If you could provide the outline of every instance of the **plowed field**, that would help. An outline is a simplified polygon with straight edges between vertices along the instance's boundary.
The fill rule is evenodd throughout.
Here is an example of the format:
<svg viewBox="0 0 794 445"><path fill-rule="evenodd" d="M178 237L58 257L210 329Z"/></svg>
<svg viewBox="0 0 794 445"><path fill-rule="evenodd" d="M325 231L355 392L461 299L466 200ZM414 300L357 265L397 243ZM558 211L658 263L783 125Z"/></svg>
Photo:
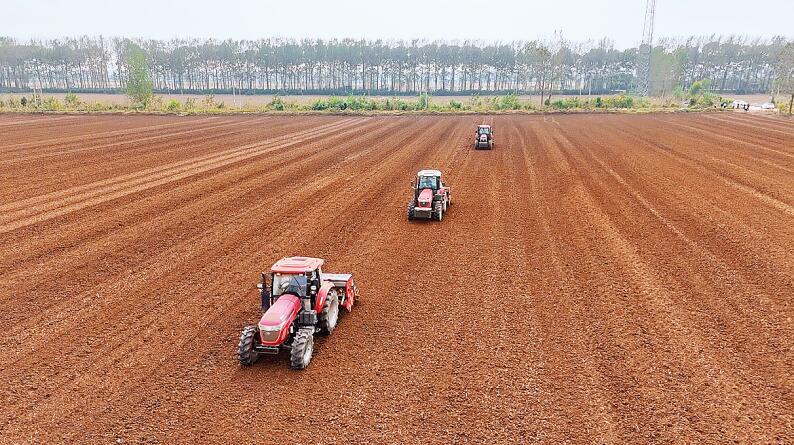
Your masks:
<svg viewBox="0 0 794 445"><path fill-rule="evenodd" d="M793 443L794 433L794 122L737 114L646 115L339 117L292 117L0 116L0 443L440 443ZM264 358L250 368L240 368L234 354L240 329L258 318L257 274L281 256L302 254L326 258L326 270L354 273L362 299L330 337L318 339L310 369L291 372L286 355ZM420 168L441 168L452 188L454 205L441 223L405 220L411 176ZM495 126L495 150L475 151L471 145L474 127L483 120Z"/></svg>

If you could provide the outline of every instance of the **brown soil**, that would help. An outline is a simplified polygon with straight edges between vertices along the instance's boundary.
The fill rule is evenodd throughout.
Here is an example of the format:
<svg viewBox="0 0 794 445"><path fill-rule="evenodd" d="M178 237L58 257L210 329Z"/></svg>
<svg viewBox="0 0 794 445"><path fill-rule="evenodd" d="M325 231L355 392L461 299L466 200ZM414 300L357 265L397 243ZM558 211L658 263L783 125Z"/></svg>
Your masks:
<svg viewBox="0 0 794 445"><path fill-rule="evenodd" d="M732 113L728 115L593 115L484 117L498 132L494 151L473 151L471 138L478 116L310 117L0 116L0 327L0 443L362 443L792 443L794 431L794 122ZM281 256L298 254L325 257L328 270L354 273L363 298L331 337L319 339L310 369L291 372L286 356L263 359L251 368L241 368L233 355L241 327L257 320L257 274ZM443 169L452 188L454 205L441 223L407 222L408 181L419 168Z"/></svg>

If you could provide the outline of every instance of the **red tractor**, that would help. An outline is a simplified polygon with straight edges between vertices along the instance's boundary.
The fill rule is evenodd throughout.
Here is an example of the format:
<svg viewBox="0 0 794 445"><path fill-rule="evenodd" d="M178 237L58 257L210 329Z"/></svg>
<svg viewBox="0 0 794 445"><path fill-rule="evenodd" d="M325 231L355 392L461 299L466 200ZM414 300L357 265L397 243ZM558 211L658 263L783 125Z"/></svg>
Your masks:
<svg viewBox="0 0 794 445"><path fill-rule="evenodd" d="M450 187L444 184L441 177L441 172L437 170L422 170L417 173L416 181L412 181L413 195L412 199L407 208L407 216L409 220L418 219L434 219L441 222L443 215L452 204Z"/></svg>
<svg viewBox="0 0 794 445"><path fill-rule="evenodd" d="M490 149L493 147L494 143L493 134L493 130L490 125L479 125L475 133L475 141L474 143L475 149L485 148Z"/></svg>
<svg viewBox="0 0 794 445"><path fill-rule="evenodd" d="M262 273L262 283L256 286L261 290L261 308L263 314L257 326L246 326L241 332L237 353L239 362L244 366L250 366L263 354L277 354L281 350L289 350L292 369L305 369L312 359L315 333L330 335L336 327L341 307L350 312L359 294L350 274L335 274L323 273L321 267L325 260L308 257L288 257L280 260L271 267L270 274Z"/></svg>

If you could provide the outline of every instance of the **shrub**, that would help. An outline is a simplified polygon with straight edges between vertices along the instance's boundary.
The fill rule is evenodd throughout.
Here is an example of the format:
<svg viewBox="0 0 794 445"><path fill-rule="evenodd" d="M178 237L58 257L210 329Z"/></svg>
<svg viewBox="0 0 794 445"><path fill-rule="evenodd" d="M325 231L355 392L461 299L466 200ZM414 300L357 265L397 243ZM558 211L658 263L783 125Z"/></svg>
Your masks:
<svg viewBox="0 0 794 445"><path fill-rule="evenodd" d="M451 100L449 104L449 108L453 110L460 110L463 108L463 104L461 102L453 100Z"/></svg>
<svg viewBox="0 0 794 445"><path fill-rule="evenodd" d="M554 109L562 110L575 109L586 108L588 105L588 100L583 100L575 97L573 98L565 98L556 100L550 103L550 107Z"/></svg>
<svg viewBox="0 0 794 445"><path fill-rule="evenodd" d="M161 110L165 108L165 106L163 98L159 96L153 96L146 107L146 109L157 110Z"/></svg>
<svg viewBox="0 0 794 445"><path fill-rule="evenodd" d="M78 96L75 94L70 92L65 95L64 102L67 107L71 108L75 108L79 106L80 102Z"/></svg>
<svg viewBox="0 0 794 445"><path fill-rule="evenodd" d="M167 111L176 112L180 111L181 106L180 102L174 99L171 99L166 106Z"/></svg>
<svg viewBox="0 0 794 445"><path fill-rule="evenodd" d="M630 108L634 108L635 104L635 99L633 96L625 95L617 95L619 96L608 97L603 100L606 108L618 108L623 109Z"/></svg>
<svg viewBox="0 0 794 445"><path fill-rule="evenodd" d="M469 108L477 110L482 108L483 102L481 98L480 98L478 94L475 94L469 97Z"/></svg>
<svg viewBox="0 0 794 445"><path fill-rule="evenodd" d="M424 92L422 93L421 93L418 100L415 104L415 110L423 110L429 108L429 102L430 102L428 93Z"/></svg>
<svg viewBox="0 0 794 445"><path fill-rule="evenodd" d="M56 98L52 97L47 97L43 102L42 107L46 110L53 111L57 111L62 110L63 106L60 101Z"/></svg>
<svg viewBox="0 0 794 445"><path fill-rule="evenodd" d="M718 103L718 100L716 95L712 93L708 92L704 92L698 96L696 100L696 105L702 107L711 107Z"/></svg>
<svg viewBox="0 0 794 445"><path fill-rule="evenodd" d="M192 110L196 108L196 101L194 98L190 97L188 98L187 98L183 106L184 111L185 110Z"/></svg>
<svg viewBox="0 0 794 445"><path fill-rule="evenodd" d="M283 111L285 108L285 104L283 100L282 100L280 96L276 95L277 96L274 96L272 100L268 103L267 108L271 110L279 111Z"/></svg>
<svg viewBox="0 0 794 445"><path fill-rule="evenodd" d="M521 108L521 105L516 95L513 94L510 94L494 99L494 107L498 110L516 110Z"/></svg>

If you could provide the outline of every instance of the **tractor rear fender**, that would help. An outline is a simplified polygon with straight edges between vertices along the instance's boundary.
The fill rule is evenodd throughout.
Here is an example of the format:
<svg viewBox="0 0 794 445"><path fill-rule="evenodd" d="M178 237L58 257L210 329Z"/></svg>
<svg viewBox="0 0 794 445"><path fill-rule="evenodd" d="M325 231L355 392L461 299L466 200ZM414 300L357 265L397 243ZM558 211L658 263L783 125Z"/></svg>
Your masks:
<svg viewBox="0 0 794 445"><path fill-rule="evenodd" d="M300 298L292 294L280 295L277 300L270 306L260 320L258 326L261 343L266 346L277 346L286 341L289 336L291 326L302 307Z"/></svg>
<svg viewBox="0 0 794 445"><path fill-rule="evenodd" d="M323 280L332 283L337 290L340 300L341 306L347 310L348 312L352 310L352 307L358 297L358 291L351 274L343 273L323 273Z"/></svg>
<svg viewBox="0 0 794 445"><path fill-rule="evenodd" d="M327 282L323 282L318 292L317 297L315 303L315 310L319 315L323 310L324 306L329 292L335 287L333 283L329 281L325 281Z"/></svg>

